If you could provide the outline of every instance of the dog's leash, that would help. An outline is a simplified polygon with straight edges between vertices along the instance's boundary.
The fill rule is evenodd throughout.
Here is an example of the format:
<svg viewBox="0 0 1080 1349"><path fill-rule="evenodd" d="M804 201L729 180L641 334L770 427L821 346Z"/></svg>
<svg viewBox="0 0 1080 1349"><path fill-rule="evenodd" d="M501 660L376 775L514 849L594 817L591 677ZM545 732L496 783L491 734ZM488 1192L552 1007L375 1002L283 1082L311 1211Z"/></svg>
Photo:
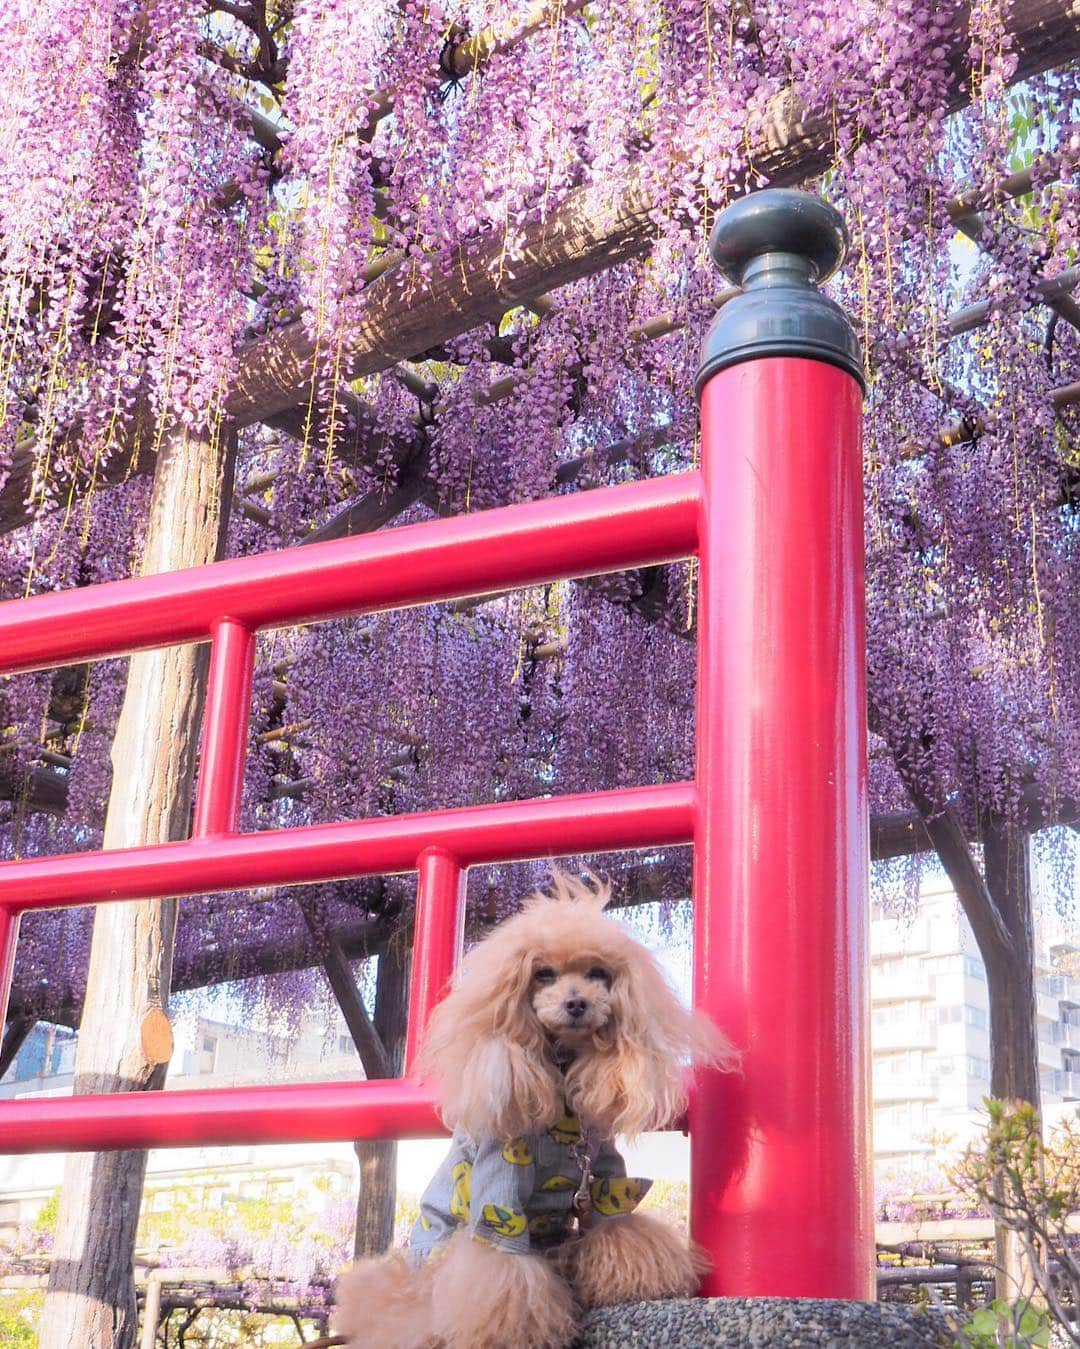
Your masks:
<svg viewBox="0 0 1080 1349"><path fill-rule="evenodd" d="M591 1226L593 1208L591 1192L591 1183L593 1179L589 1146L590 1131L583 1126L578 1141L570 1145L570 1154L581 1171L580 1181L572 1201L572 1207L578 1222L579 1231L583 1233ZM574 1057L573 1052L564 1052L557 1044L554 1048L555 1064L564 1075Z"/></svg>
<svg viewBox="0 0 1080 1349"><path fill-rule="evenodd" d="M591 1191L591 1185L593 1178L589 1146L589 1130L583 1129L579 1141L570 1146L571 1155L581 1171L581 1178L573 1199L573 1208L581 1233L589 1230L592 1220L593 1207Z"/></svg>

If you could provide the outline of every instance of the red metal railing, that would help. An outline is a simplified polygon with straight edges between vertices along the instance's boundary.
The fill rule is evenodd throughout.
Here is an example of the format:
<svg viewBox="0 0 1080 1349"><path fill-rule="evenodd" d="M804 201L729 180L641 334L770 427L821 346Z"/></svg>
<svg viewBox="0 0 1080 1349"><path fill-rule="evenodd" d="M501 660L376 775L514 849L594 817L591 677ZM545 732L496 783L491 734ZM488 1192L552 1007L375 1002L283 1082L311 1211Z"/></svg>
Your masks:
<svg viewBox="0 0 1080 1349"><path fill-rule="evenodd" d="M701 495L701 477L689 474L283 552L0 604L0 673L11 673L187 641L211 640L211 660L191 839L166 844L0 863L0 1005L6 1005L19 914L31 910L322 881L360 875L419 872L407 1049L410 1064L432 1007L445 988L460 952L465 874L469 866L566 852L603 851L686 843L693 839L696 793L689 783L243 834L237 831L257 630L679 559L696 551ZM0 1151L17 1152L422 1135L440 1131L430 1095L418 1082L403 1081L139 1093L0 1102Z"/></svg>
<svg viewBox="0 0 1080 1349"><path fill-rule="evenodd" d="M694 843L695 999L746 1052L741 1076L700 1072L691 1103L692 1229L715 1260L706 1292L864 1297L874 1294L868 1152L866 1009L866 805L859 387L851 372L825 360L781 355L733 364L710 375L702 394L701 471L282 552L0 605L0 674L209 639L212 653L192 838L162 845L0 864L0 1008L7 1001L19 914L35 909L320 881L365 874L418 871L418 892L408 1031L408 1062L460 953L465 872L478 863ZM255 635L261 629L472 595L692 557L699 558L697 782L246 834L237 831ZM22 1152L430 1135L438 1129L429 1090L410 1079L0 1102L0 1151Z"/></svg>

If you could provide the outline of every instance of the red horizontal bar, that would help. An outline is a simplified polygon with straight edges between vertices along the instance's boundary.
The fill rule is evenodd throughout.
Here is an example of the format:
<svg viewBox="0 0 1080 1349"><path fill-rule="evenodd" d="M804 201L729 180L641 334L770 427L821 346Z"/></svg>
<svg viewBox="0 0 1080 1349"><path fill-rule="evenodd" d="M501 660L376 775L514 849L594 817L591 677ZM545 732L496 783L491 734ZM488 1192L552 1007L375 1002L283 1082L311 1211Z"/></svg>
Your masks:
<svg viewBox="0 0 1080 1349"><path fill-rule="evenodd" d="M445 1135L447 1131L438 1118L433 1085L410 1078L365 1081L122 1093L24 1099L0 1103L0 1154L118 1150L163 1147L196 1147L392 1138L427 1138ZM686 1130L685 1118L668 1125L671 1130Z"/></svg>
<svg viewBox="0 0 1080 1349"><path fill-rule="evenodd" d="M0 603L0 673L13 673L208 638L213 620L227 617L250 628L277 627L503 590L675 560L696 552L701 479L692 472L389 530L189 569Z"/></svg>
<svg viewBox="0 0 1080 1349"><path fill-rule="evenodd" d="M437 1137L447 1132L436 1115L433 1087L414 1080L381 1080L171 1091L136 1092L27 1099L0 1103L0 1154L109 1150L135 1148L245 1145L258 1143L319 1142L360 1139Z"/></svg>
<svg viewBox="0 0 1080 1349"><path fill-rule="evenodd" d="M221 835L153 846L17 860L0 863L0 905L15 911L305 883L414 870L424 848L440 848L452 853L463 866L587 852L617 851L693 842L697 792L692 782L488 805L237 835Z"/></svg>

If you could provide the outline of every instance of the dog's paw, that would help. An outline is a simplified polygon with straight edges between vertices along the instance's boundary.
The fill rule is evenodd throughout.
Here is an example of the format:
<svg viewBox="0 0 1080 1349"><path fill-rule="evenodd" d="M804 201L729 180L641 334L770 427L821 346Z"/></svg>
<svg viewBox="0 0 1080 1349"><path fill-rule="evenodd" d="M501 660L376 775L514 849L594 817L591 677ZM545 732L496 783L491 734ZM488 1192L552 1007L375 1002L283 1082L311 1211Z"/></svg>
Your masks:
<svg viewBox="0 0 1080 1349"><path fill-rule="evenodd" d="M693 1296L708 1264L688 1240L664 1222L648 1214L633 1213L621 1218L596 1224L578 1241L570 1245L560 1264L580 1304L587 1308L628 1301Z"/></svg>
<svg viewBox="0 0 1080 1349"><path fill-rule="evenodd" d="M359 1261L343 1274L337 1283L335 1311L332 1318L334 1332L346 1336L346 1349L441 1349L441 1341L433 1330L429 1269L414 1267L402 1253L395 1253L384 1258Z"/></svg>
<svg viewBox="0 0 1080 1349"><path fill-rule="evenodd" d="M576 1333L576 1309L568 1285L546 1261L534 1255L503 1252L476 1241L463 1230L451 1237L445 1256L439 1260L434 1272L432 1294L435 1322L449 1349L568 1349Z"/></svg>

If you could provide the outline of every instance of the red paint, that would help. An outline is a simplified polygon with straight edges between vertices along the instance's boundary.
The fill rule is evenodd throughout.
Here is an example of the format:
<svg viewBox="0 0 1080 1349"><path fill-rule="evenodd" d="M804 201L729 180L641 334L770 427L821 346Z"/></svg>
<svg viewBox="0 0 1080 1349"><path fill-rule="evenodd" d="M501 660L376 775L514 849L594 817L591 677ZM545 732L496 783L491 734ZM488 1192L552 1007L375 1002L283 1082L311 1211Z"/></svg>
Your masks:
<svg viewBox="0 0 1080 1349"><path fill-rule="evenodd" d="M584 795L557 797L235 835L223 835L128 849L0 862L0 903L16 911L321 881L414 870L425 847L440 848L455 855L464 866L572 853L679 844L692 841L696 791L692 784L674 784Z"/></svg>
<svg viewBox="0 0 1080 1349"><path fill-rule="evenodd" d="M193 829L195 837L236 832L241 805L256 639L251 629L226 617L211 623L212 642Z"/></svg>
<svg viewBox="0 0 1080 1349"><path fill-rule="evenodd" d="M854 378L825 362L778 356L746 362L719 372L705 386L702 401L702 469L705 481L699 614L698 757L700 804L695 855L695 999L746 1050L742 1077L702 1074L691 1114L692 1230L715 1258L705 1291L711 1294L873 1298L873 1225L868 1118L867 970L868 848L860 389Z"/></svg>
<svg viewBox="0 0 1080 1349"><path fill-rule="evenodd" d="M406 1072L411 1070L432 1010L447 988L461 951L465 910L465 872L456 856L438 848L427 848L419 856L413 952L405 1062Z"/></svg>
<svg viewBox="0 0 1080 1349"><path fill-rule="evenodd" d="M411 1080L381 1080L155 1092L141 1092L5 1101L0 1109L0 1154L163 1147L230 1146L288 1142L324 1142L351 1139L435 1137L446 1132L437 1118L432 1090Z"/></svg>
<svg viewBox="0 0 1080 1349"><path fill-rule="evenodd" d="M693 472L551 499L167 573L0 603L0 673L12 673L209 638L214 621L225 616L251 629L283 626L529 586L564 578L618 570L687 557L695 550L700 478Z"/></svg>
<svg viewBox="0 0 1080 1349"><path fill-rule="evenodd" d="M472 865L578 852L606 851L692 842L697 788L687 783L237 835L256 630L671 560L696 550L701 478L693 473L367 536L0 605L0 672L29 669L210 637L213 642L193 839L155 846L0 863L0 953L8 932L7 975L16 916L24 910L320 881L418 869L419 885L410 1010L409 1052L413 1053L431 1010L450 977L460 947L465 870ZM0 1151L82 1150L418 1135L438 1132L428 1089L407 1080L0 1102Z"/></svg>

